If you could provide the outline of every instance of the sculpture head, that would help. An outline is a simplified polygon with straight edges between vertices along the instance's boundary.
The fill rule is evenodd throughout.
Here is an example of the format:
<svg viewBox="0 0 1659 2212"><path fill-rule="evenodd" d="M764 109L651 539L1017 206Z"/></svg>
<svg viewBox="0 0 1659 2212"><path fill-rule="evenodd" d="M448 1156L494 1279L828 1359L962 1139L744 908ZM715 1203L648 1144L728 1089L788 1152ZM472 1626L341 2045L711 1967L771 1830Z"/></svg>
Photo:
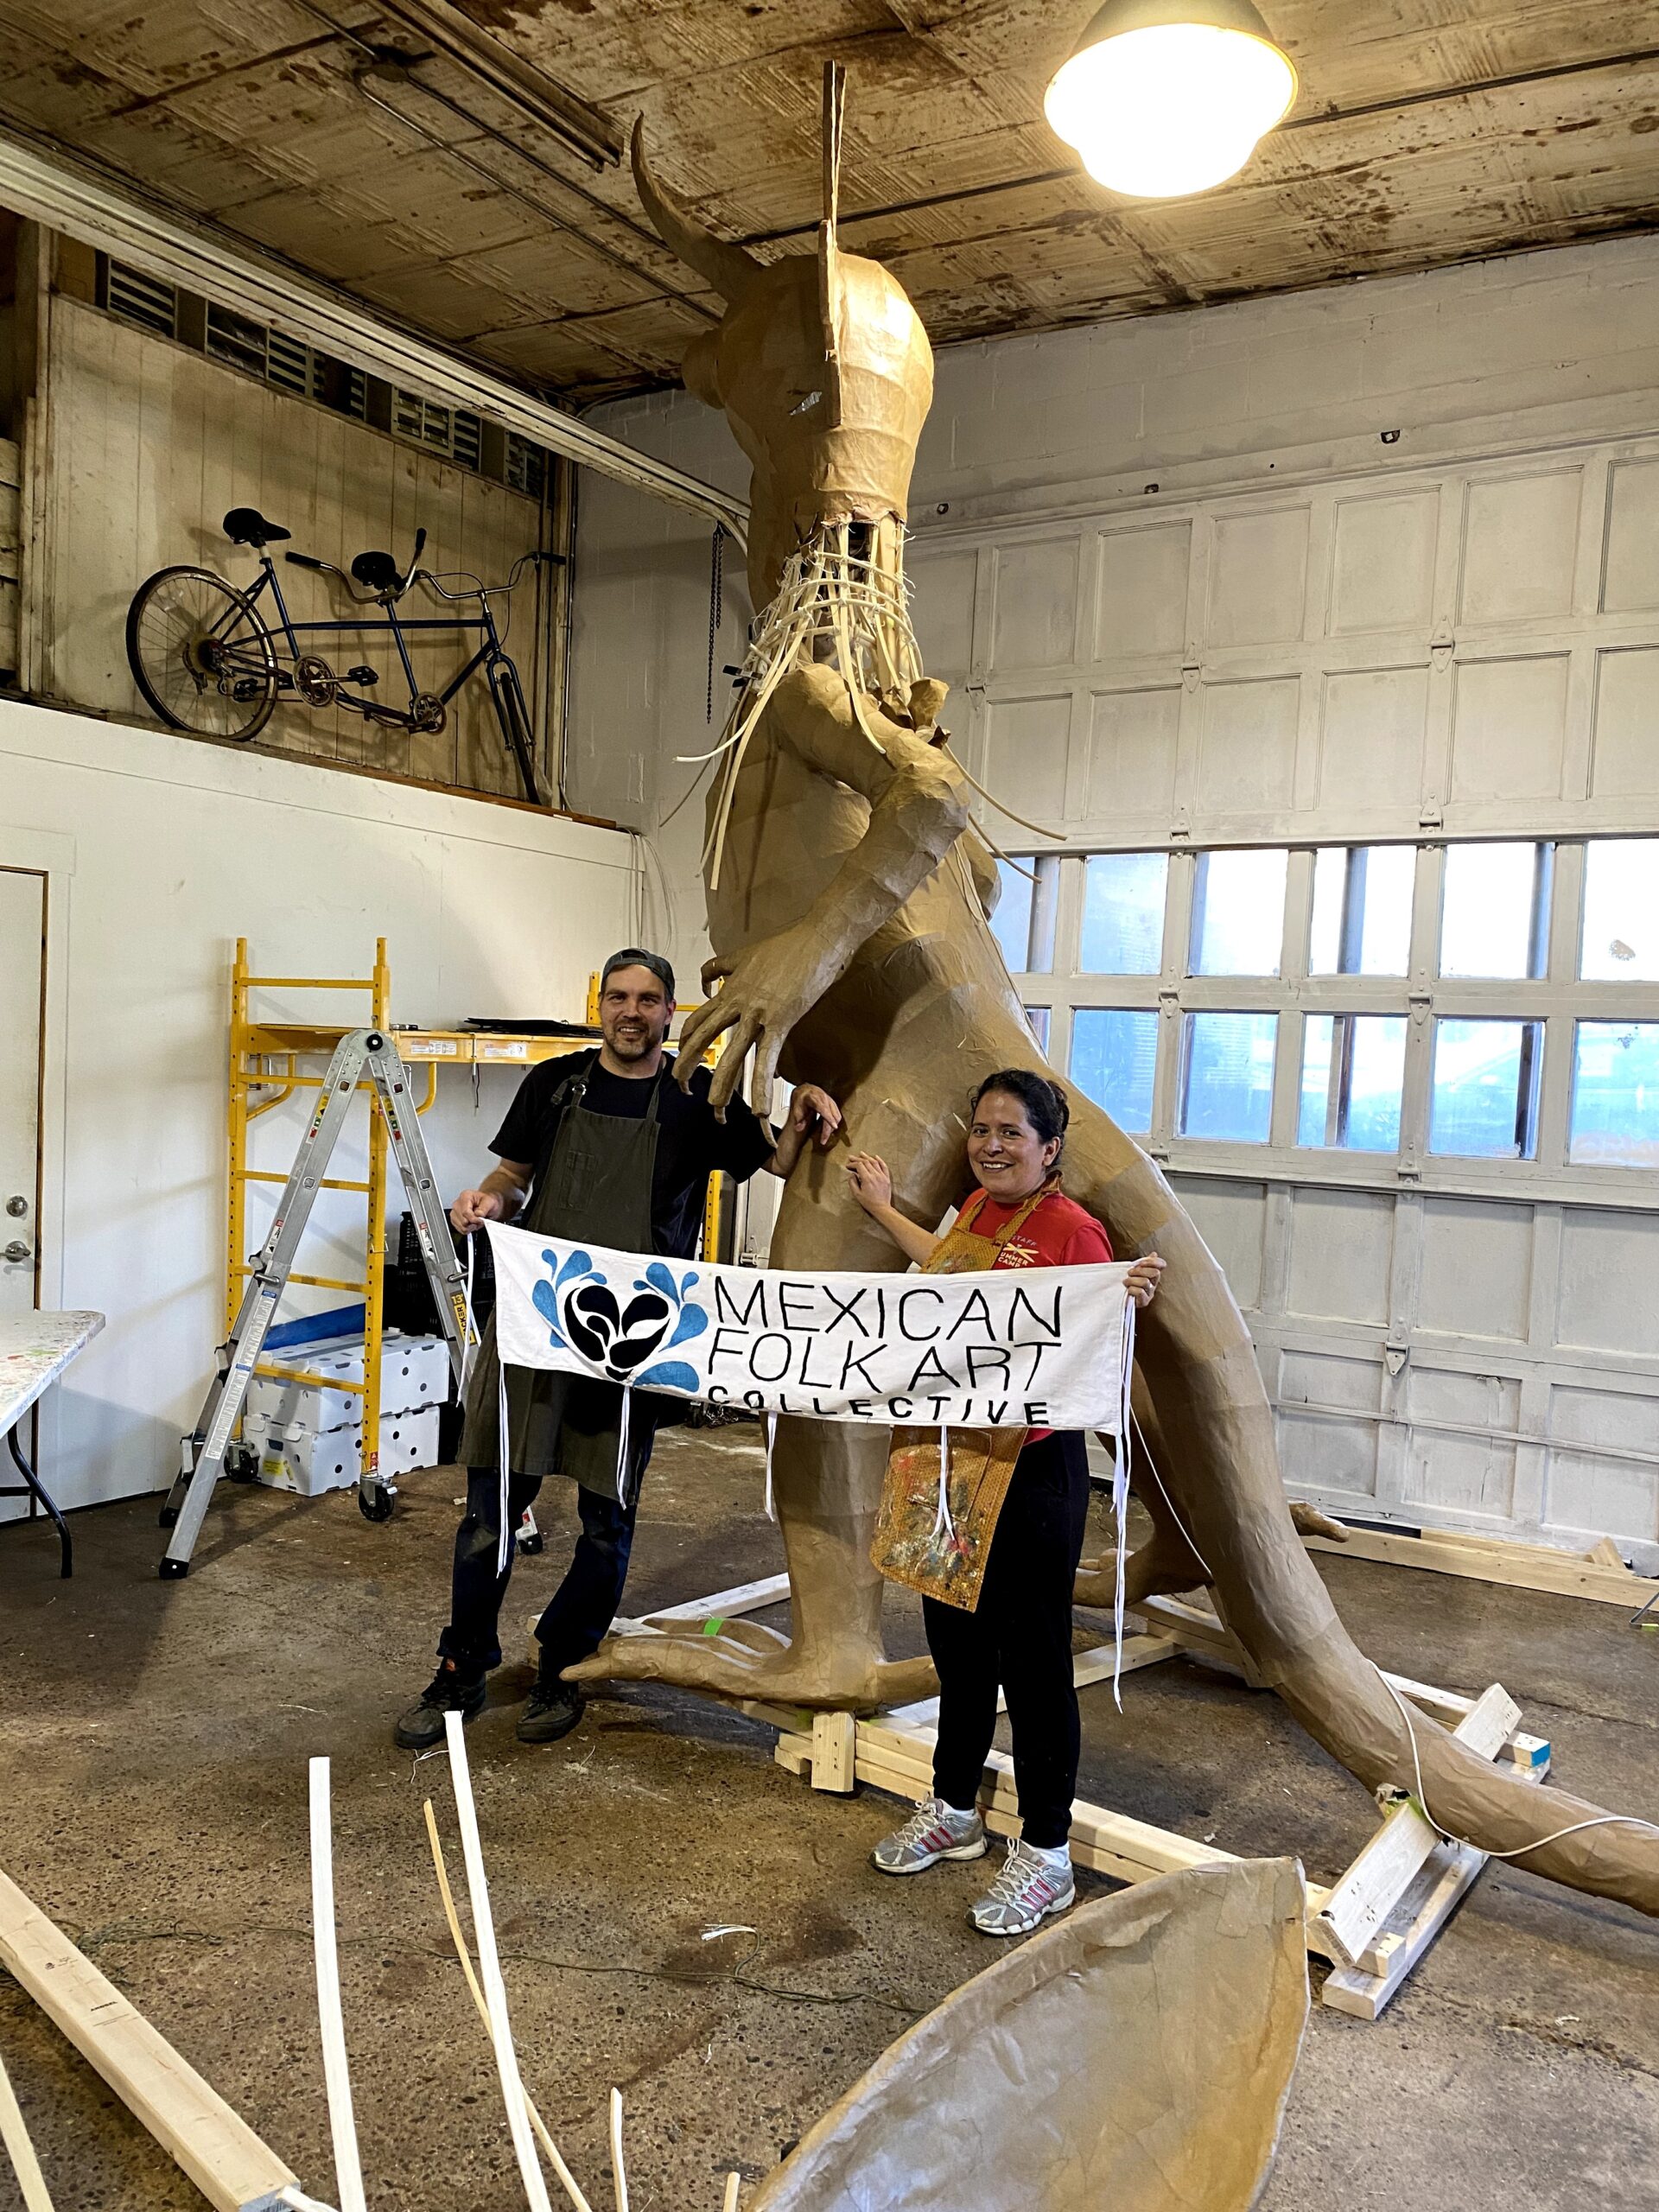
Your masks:
<svg viewBox="0 0 1659 2212"><path fill-rule="evenodd" d="M770 601L789 554L822 523L903 521L917 446L932 394L932 354L923 325L902 285L878 262L840 252L832 207L821 230L817 253L762 264L743 248L715 238L674 201L651 174L638 124L632 139L632 169L644 207L664 243L715 288L727 307L719 326L694 340L682 366L688 391L723 412L753 467L749 577L756 607Z"/></svg>

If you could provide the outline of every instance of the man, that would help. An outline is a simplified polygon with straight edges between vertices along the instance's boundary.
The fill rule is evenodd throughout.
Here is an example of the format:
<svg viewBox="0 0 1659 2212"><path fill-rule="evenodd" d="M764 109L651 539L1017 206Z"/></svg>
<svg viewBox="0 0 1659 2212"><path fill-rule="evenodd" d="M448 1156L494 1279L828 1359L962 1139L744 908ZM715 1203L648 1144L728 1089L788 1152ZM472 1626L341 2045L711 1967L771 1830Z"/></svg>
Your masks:
<svg viewBox="0 0 1659 2212"><path fill-rule="evenodd" d="M699 1066L682 1088L664 1044L676 1008L673 969L661 955L630 947L610 956L601 976L600 1049L543 1063L527 1075L492 1147L500 1165L454 1202L449 1217L458 1231L474 1233L483 1221L521 1218L529 1230L631 1251L690 1258L699 1237L707 1177L718 1169L743 1182L760 1168L786 1177L814 1131L827 1147L842 1120L837 1104L815 1085L797 1089L785 1129L777 1136L735 1101L719 1121L708 1102L709 1070ZM674 1402L642 1391L632 1408L625 1503L618 1500L621 1389L597 1380L512 1368L507 1371L509 1527L514 1529L550 1471L575 1479L582 1529L567 1574L537 1625L539 1674L516 1732L525 1743L551 1743L576 1726L585 1700L580 1688L560 1680L562 1670L593 1653L611 1625L624 1589L640 1484L657 1424ZM442 1740L448 1710L470 1719L483 1706L487 1670L501 1662L497 1624L512 1563L498 1574L499 1497L497 1368L493 1322L479 1348L467 1394L461 1456L468 1470L467 1510L455 1539L450 1620L439 1641L440 1668L426 1691L397 1720L394 1739L405 1748L427 1749Z"/></svg>

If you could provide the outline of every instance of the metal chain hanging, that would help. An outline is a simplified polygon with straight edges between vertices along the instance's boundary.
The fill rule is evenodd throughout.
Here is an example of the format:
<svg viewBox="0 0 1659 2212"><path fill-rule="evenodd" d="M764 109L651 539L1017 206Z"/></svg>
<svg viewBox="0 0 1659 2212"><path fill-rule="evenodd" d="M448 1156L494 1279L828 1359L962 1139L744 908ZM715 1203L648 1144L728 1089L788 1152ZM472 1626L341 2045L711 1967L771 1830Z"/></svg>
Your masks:
<svg viewBox="0 0 1659 2212"><path fill-rule="evenodd" d="M712 537L709 613L707 675L706 723L712 725L714 683L718 634L723 617L723 525L716 522Z"/></svg>

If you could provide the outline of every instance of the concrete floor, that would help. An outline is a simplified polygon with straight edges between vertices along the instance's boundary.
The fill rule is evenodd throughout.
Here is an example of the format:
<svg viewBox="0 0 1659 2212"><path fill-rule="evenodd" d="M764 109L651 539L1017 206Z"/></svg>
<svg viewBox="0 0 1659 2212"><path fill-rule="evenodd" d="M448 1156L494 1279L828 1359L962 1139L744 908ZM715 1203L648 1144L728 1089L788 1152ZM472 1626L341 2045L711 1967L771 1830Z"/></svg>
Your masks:
<svg viewBox="0 0 1659 2212"><path fill-rule="evenodd" d="M0 1529L0 1861L320 2194L333 2192L310 1960L305 1759L332 1757L344 1994L371 2207L498 2212L518 2201L487 2047L463 1990L441 1918L419 1808L429 1791L452 1838L444 1762L419 1765L389 1743L389 1718L423 1683L443 1606L458 1479L439 1469L408 1479L396 1518L371 1528L346 1494L309 1503L265 1491L223 1490L187 1582L161 1584L153 1499L79 1516L73 1582L55 1580L56 1547L37 1529ZM633 2212L714 2212L729 2165L756 2179L899 2031L992 1955L963 1918L985 1870L945 1867L917 1885L881 1881L864 1857L894 1818L890 1799L815 1796L771 1763L769 1732L697 1699L649 1689L604 1698L563 1745L531 1752L512 1736L528 1668L505 1667L468 1742L524 2078L594 2203L610 2202L605 2108L613 2082L626 2094ZM1267 2212L1471 2212L1659 2207L1659 1927L1496 1866L1382 2024L1313 2012ZM1368 1651L1396 1672L1465 1690L1502 1679L1554 1747L1560 1781L1612 1806L1659 1815L1658 1639L1629 1631L1614 1608L1325 1559L1337 1602ZM1133 1677L1119 1716L1103 1687L1085 1694L1083 1794L1246 1853L1293 1853L1328 1878L1369 1833L1368 1801L1273 1701L1181 1661ZM60 2212L195 2212L201 2200L16 1987L0 1978L0 2037ZM751 1433L736 1429L665 1436L650 1480L628 1603L637 1611L730 1586L780 1565ZM563 1494L549 1500L547 1554L520 1562L509 1610L515 1624L552 1590L571 1511ZM895 1604L893 1646L918 1649L918 1618Z"/></svg>

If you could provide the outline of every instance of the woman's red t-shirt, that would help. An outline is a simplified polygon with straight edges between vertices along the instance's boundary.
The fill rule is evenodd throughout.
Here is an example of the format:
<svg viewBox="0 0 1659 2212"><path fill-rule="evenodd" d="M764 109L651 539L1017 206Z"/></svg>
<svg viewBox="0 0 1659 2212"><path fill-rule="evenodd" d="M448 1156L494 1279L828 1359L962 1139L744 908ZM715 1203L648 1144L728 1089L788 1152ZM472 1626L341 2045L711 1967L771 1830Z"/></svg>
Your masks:
<svg viewBox="0 0 1659 2212"><path fill-rule="evenodd" d="M1060 1192L1053 1192L1034 1209L1017 1232L1003 1244L994 1264L995 1270L1110 1262L1115 1255L1103 1225L1083 1207ZM1017 1214L1024 1200L1009 1205L977 1193L977 1206L973 1197L964 1202L965 1226L974 1233L991 1240ZM1027 1432L1027 1443L1039 1442L1052 1431L1034 1428Z"/></svg>

